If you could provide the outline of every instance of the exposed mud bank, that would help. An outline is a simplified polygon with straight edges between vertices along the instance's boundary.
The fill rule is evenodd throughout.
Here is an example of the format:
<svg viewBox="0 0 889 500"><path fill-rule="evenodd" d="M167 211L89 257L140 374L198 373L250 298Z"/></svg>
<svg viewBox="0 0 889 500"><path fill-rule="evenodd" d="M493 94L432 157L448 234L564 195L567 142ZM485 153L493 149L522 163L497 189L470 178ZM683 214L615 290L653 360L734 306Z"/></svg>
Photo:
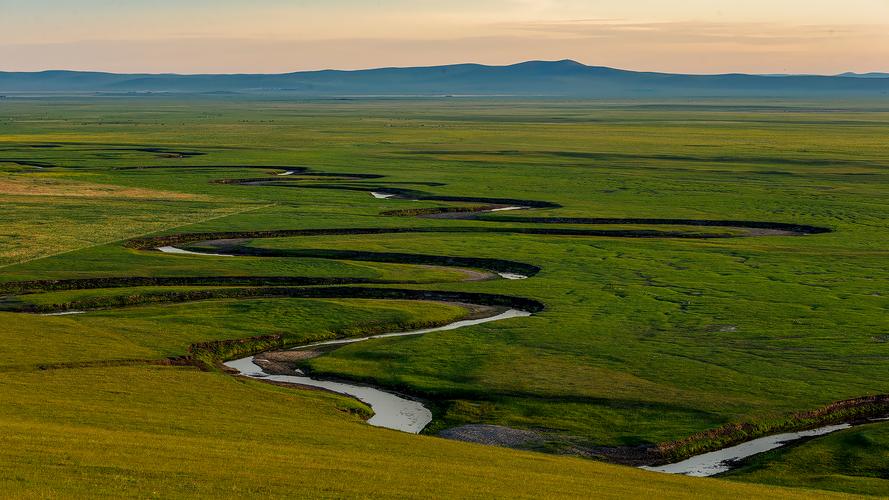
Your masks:
<svg viewBox="0 0 889 500"><path fill-rule="evenodd" d="M439 436L448 439L481 444L519 449L543 443L546 440L544 436L536 432L496 425L478 424L470 424L444 430L438 433Z"/></svg>

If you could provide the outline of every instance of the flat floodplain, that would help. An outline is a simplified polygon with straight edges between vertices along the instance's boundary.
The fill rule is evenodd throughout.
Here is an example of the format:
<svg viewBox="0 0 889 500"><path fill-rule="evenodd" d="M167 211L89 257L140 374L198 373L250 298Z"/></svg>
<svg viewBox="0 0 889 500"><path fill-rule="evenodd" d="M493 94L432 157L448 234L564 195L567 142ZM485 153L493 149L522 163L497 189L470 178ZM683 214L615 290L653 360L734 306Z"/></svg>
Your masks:
<svg viewBox="0 0 889 500"><path fill-rule="evenodd" d="M889 105L883 102L721 101L652 103L506 99L269 101L255 98L113 97L10 98L0 107L0 311L3 357L0 419L16 431L4 448L24 450L4 459L10 490L40 496L37 468L53 466L58 480L87 476L104 495L145 493L163 468L161 461L122 461L132 449L146 454L160 446L203 459L158 494L279 494L310 476L278 462L294 452L321 471L317 489L333 496L393 493L398 473L363 483L328 470L342 459L363 473L373 461L397 466L404 449L433 458L428 489L400 492L424 496L466 493L455 477L495 477L486 494L511 497L524 465L494 468L492 464L548 464L527 494L575 495L610 474L638 491L709 492L786 496L789 491L667 477L574 459L483 447L371 429L359 421L367 409L346 398L241 380L220 372L154 364L193 353L193 344L263 337L288 344L445 323L467 313L460 305L438 301L255 295L256 276L353 280L341 285L525 298L544 305L534 316L413 338L383 339L347 346L300 364L317 375L363 381L429 401L435 417L426 434L466 424L490 424L530 431L539 437L524 447L538 451L596 456L669 442L735 422L775 427L796 412L815 410L833 402L887 392L889 325L889 155ZM128 242L187 233L227 233L223 242L183 241L188 249L239 253L235 258L165 254ZM464 219L408 216L487 203L460 198L532 201L550 204ZM817 234L768 234L752 228L688 225L688 220L797 224L830 230ZM852 469L835 471L839 491L889 492L870 472L860 480ZM125 277L190 279L173 284L89 287L75 280ZM761 472L737 477L783 485L825 487L824 480L779 481ZM122 460L110 466L83 443L102 442ZM76 309L83 306L96 312L52 317L19 312ZM527 280L497 279L496 272L536 270ZM47 289L46 280L74 280L67 289ZM60 459L47 444L59 438L68 459ZM209 486L199 477L242 474ZM41 280L26 294L11 283ZM222 277L238 282L197 283L193 279ZM607 224L577 223L578 218L615 219ZM68 483L70 494L89 494Z"/></svg>

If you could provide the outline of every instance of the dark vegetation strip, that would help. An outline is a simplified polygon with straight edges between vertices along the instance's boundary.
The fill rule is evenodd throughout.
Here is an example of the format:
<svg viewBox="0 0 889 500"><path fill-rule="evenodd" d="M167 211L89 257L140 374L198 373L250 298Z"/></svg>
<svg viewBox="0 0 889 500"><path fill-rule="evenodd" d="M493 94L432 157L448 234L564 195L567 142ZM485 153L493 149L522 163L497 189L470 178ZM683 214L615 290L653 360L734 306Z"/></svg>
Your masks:
<svg viewBox="0 0 889 500"><path fill-rule="evenodd" d="M477 219L493 222L517 223L566 224L584 224L597 225L622 224L698 226L780 230L805 235L831 233L831 229L822 227L799 224L772 222L733 220L668 219L650 218L590 218L568 217L502 217L484 216Z"/></svg>
<svg viewBox="0 0 889 500"><path fill-rule="evenodd" d="M15 306L17 312L44 313L106 309L158 303L180 303L216 299L300 298L337 299L341 298L457 302L490 306L508 307L534 312L540 312L546 307L543 303L533 299L495 294L387 288L345 287L328 287L306 288L284 287L256 287L254 288L226 288L203 290L177 290L150 292L117 296L95 297L55 304L19 304Z"/></svg>
<svg viewBox="0 0 889 500"><path fill-rule="evenodd" d="M533 208L561 208L560 204L544 201L507 198L474 197L460 196L433 195L423 191L379 186L363 186L332 184L296 184L301 180L297 174L290 176L237 179L229 179L213 180L214 183L228 184L265 185L276 185L304 189L326 189L369 192L380 192L394 195L399 198L406 198L427 201L482 203L495 206L512 205ZM308 171L300 171L298 175L319 176L327 176L360 179L377 179L385 176L375 174L327 173ZM439 183L429 183L429 185L443 185ZM463 211L466 209L457 209Z"/></svg>
<svg viewBox="0 0 889 500"><path fill-rule="evenodd" d="M343 235L396 234L423 233L485 233L574 236L622 237L633 238L680 238L703 239L737 237L733 235L724 233L704 233L680 231L640 230L595 230L573 229L460 227L392 227L390 228L348 228L281 230L188 233L132 239L123 244L128 248L145 250L165 246L172 246L211 240L280 238L288 237Z"/></svg>
<svg viewBox="0 0 889 500"><path fill-rule="evenodd" d="M4 158L0 158L0 163L10 163L15 164L21 166L36 167L43 168L51 168L58 167L58 165L42 161L26 160Z"/></svg>
<svg viewBox="0 0 889 500"><path fill-rule="evenodd" d="M41 149L58 148L63 147L58 144L19 144L9 147L4 147L0 148L0 151L17 151L21 149L29 148L36 149Z"/></svg>
<svg viewBox="0 0 889 500"><path fill-rule="evenodd" d="M160 147L145 147L143 148L113 148L112 150L134 151L152 153L160 155L168 155L171 157L182 158L186 158L205 155L208 153L196 151L182 151Z"/></svg>
<svg viewBox="0 0 889 500"><path fill-rule="evenodd" d="M412 199L423 201L432 201L478 203L497 206L519 206L531 208L559 208L563 206L553 202L534 200L524 200L512 198L501 198L433 195L423 191L387 187L371 186L356 186L329 184L314 184L308 185L292 184L287 187L306 189L328 189L358 191L371 192L371 191L394 195L399 198ZM272 180L273 184L280 181Z"/></svg>
<svg viewBox="0 0 889 500"><path fill-rule="evenodd" d="M248 178L226 179L217 179L210 182L217 184L263 185L283 187L294 187L293 184L299 182L304 182L308 179L300 176L310 176L310 178L324 177L327 178L335 178L345 180L363 180L378 179L385 176L374 174L342 173L307 172L298 171L290 175L280 175L276 177L262 177ZM348 189L345 187L337 186L338 189ZM366 190L356 188L354 190Z"/></svg>
<svg viewBox="0 0 889 500"><path fill-rule="evenodd" d="M308 277L273 276L262 277L249 276L214 276L210 277L114 277L52 280L35 280L0 283L0 294L19 295L55 291L157 286L306 286L362 284L395 284L408 282L389 280L378 280L366 278Z"/></svg>
<svg viewBox="0 0 889 500"><path fill-rule="evenodd" d="M872 161L862 160L811 158L792 158L749 156L735 156L713 155L648 154L644 155L627 153L559 151L483 150L413 150L399 153L406 155L428 155L445 156L449 155L496 156L511 156L526 155L549 156L562 158L583 159L604 161L625 160L657 160L705 163L780 164L806 166L829 166L834 165L857 166L883 166Z"/></svg>
<svg viewBox="0 0 889 500"><path fill-rule="evenodd" d="M437 207L419 208L392 210L384 211L379 214L383 216L404 217L426 217L439 215L458 214L466 214L472 217L460 217L464 219L476 219L473 215L477 213L489 211L497 206L483 205L485 206L457 207Z"/></svg>
<svg viewBox="0 0 889 500"><path fill-rule="evenodd" d="M309 171L309 167L299 166L256 165L212 165L151 165L123 166L113 167L112 170L131 170L154 169L247 169L259 169L272 170L293 171L296 173L301 173Z"/></svg>
<svg viewBox="0 0 889 500"><path fill-rule="evenodd" d="M482 203L496 205L503 205L520 206L532 208L561 208L562 205L555 203L544 201L526 200L507 198L472 197L458 196L426 196L420 199L433 201L456 202Z"/></svg>
<svg viewBox="0 0 889 500"><path fill-rule="evenodd" d="M530 277L537 274L541 269L533 265L515 261L496 259L419 254L386 252L377 252L342 250L321 250L309 249L303 250L269 249L237 246L239 247L225 247L225 254L240 256L307 258L314 258L374 262L412 264L483 269L496 272L515 273Z"/></svg>

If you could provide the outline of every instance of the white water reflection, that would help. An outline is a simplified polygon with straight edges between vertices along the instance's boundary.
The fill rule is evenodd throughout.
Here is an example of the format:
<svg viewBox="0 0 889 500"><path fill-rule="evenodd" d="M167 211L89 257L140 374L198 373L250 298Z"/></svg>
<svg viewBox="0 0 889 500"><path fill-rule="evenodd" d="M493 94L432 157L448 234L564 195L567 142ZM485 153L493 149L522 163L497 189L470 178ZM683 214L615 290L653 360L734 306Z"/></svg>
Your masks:
<svg viewBox="0 0 889 500"><path fill-rule="evenodd" d="M498 275L505 279L512 280L521 280L528 279L528 276L520 274L515 273L501 272L497 272Z"/></svg>
<svg viewBox="0 0 889 500"><path fill-rule="evenodd" d="M517 206L507 206L509 207L493 208L495 209L485 210L488 212L498 212L505 211L522 210L527 208L529 207Z"/></svg>
<svg viewBox="0 0 889 500"><path fill-rule="evenodd" d="M838 424L805 431L779 434L756 439L731 447L695 456L683 461L662 466L652 467L645 466L640 468L651 471L700 477L705 477L727 472L733 468L734 462L758 454L781 447L791 442L807 437L821 436L851 427L851 424Z"/></svg>
<svg viewBox="0 0 889 500"><path fill-rule="evenodd" d="M224 363L228 367L238 370L241 374L249 377L320 388L353 397L369 405L375 413L368 423L375 426L388 428L410 433L419 433L432 419L432 413L420 402L408 399L371 387L339 382L320 380L304 376L272 375L264 373L261 368L254 363L254 358L251 357Z"/></svg>
<svg viewBox="0 0 889 500"><path fill-rule="evenodd" d="M384 193L378 192L373 192L369 193L375 198L380 199L387 199L396 196L395 194Z"/></svg>
<svg viewBox="0 0 889 500"><path fill-rule="evenodd" d="M263 372L261 367L255 364L253 356L228 362L225 365L248 377L321 388L353 397L369 405L375 414L368 422L370 425L392 429L410 433L419 433L432 419L432 412L420 402L367 386L348 383L316 379L309 376L273 375ZM531 316L530 312L511 309L500 314L485 318L458 321L440 327L377 335L358 338L343 339L321 342L299 347L299 349L331 345L349 344L373 339L420 335L431 332L452 330L464 327L512 318Z"/></svg>
<svg viewBox="0 0 889 500"><path fill-rule="evenodd" d="M373 339L387 338L420 335L433 332L442 331L448 331L470 326L519 317L526 317L531 316L530 312L514 309L510 309L502 313L490 317L468 320L461 320L443 326L402 332L389 333L363 337L339 339L335 340L318 342L298 347L291 350L298 350L315 347L333 345L342 345L355 343Z"/></svg>
<svg viewBox="0 0 889 500"><path fill-rule="evenodd" d="M171 246L166 246L162 247L159 247L156 249L164 253L173 254L198 255L204 256L225 257L234 257L234 255L223 254L213 253L209 253L195 252L186 250Z"/></svg>

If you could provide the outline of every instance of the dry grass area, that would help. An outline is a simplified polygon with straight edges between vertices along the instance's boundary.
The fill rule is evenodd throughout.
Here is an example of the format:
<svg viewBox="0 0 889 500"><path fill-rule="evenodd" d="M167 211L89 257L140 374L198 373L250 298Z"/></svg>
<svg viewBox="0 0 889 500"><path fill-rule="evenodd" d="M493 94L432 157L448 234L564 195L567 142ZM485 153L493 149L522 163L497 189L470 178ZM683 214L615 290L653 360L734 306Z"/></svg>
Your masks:
<svg viewBox="0 0 889 500"><path fill-rule="evenodd" d="M121 199L97 197L92 198L36 195L20 196L0 195L0 267L121 240L221 217L257 208L249 205L235 204L222 205L197 201L144 199L133 203L134 196L121 195Z"/></svg>
<svg viewBox="0 0 889 500"><path fill-rule="evenodd" d="M0 195L25 196L44 196L90 198L144 199L159 200L183 200L206 201L210 199L206 196L178 192L92 183L52 177L40 176L18 176L6 175L0 177Z"/></svg>

